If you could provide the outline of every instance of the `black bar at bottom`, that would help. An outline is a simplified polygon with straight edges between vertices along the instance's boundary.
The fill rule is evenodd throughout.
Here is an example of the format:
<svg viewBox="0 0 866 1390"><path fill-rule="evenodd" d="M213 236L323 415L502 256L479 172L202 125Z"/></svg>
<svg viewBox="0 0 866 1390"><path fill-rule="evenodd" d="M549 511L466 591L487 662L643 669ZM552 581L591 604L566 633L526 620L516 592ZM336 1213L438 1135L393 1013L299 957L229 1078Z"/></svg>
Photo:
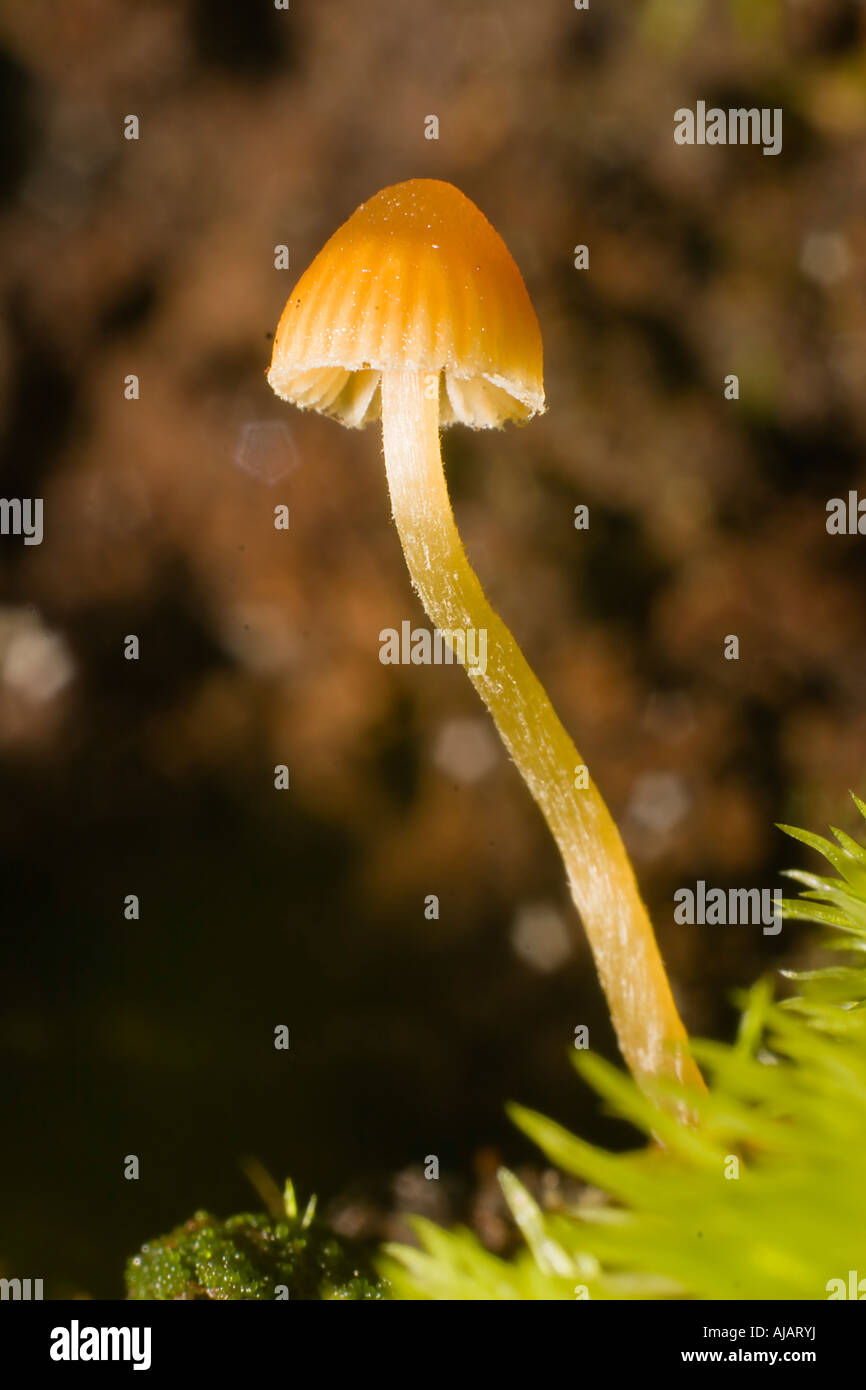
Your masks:
<svg viewBox="0 0 866 1390"><path fill-rule="evenodd" d="M806 1367L823 1375L855 1365L863 1343L864 1318L859 1309L839 1302L729 1303L638 1302L551 1304L546 1311L537 1305L508 1306L507 1321L499 1324L495 1308L485 1314L478 1305L412 1305L357 1303L344 1311L298 1302L209 1304L64 1301L0 1303L0 1354L6 1367L16 1366L15 1384L24 1384L30 1372L55 1378L98 1378L107 1367L113 1376L129 1374L141 1381L192 1372L198 1385L213 1372L222 1384L268 1367L292 1377L303 1368L303 1379L324 1371L331 1379L342 1361L354 1377L362 1368L375 1376L390 1366L389 1378L422 1371L425 1381L438 1363L448 1375L513 1355L519 1346L527 1377L543 1384L547 1369L558 1378L569 1368L576 1378L600 1357L607 1372L664 1372L676 1366L699 1374L708 1365L730 1370L758 1365L775 1369ZM511 1379L518 1380L522 1372L515 1365ZM400 1334L413 1337L407 1348Z"/></svg>

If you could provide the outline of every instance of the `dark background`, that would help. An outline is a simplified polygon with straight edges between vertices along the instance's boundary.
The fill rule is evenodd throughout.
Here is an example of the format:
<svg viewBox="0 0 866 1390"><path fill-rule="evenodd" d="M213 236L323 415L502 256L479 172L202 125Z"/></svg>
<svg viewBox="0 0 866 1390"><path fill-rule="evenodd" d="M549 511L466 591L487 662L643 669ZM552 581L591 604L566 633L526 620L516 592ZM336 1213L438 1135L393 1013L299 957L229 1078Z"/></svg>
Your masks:
<svg viewBox="0 0 866 1390"><path fill-rule="evenodd" d="M259 1203L240 1165L245 1154L331 1204L346 1230L393 1234L403 1205L472 1218L497 1155L517 1164L530 1155L502 1113L517 1098L609 1144L630 1141L572 1076L567 1058L575 1025L589 1023L592 1046L615 1056L605 1009L553 845L460 670L381 666L378 632L419 616L389 516L377 430L355 433L277 402L264 382L274 328L293 281L338 224L371 192L411 176L445 177L474 199L505 238L524 274L543 329L549 413L523 430L448 433L445 453L458 520L475 568L545 684L620 823L650 905L686 1024L697 1033L729 1035L732 992L771 963L804 961L803 931L676 927L671 896L680 885L780 886L779 869L805 860L773 822L855 824L845 790L866 785L865 542L825 533L826 500L862 485L866 406L866 63L862 5L850 3L568 3L304 3L130 0L5 0L0 21L0 280L0 493L46 499L43 546L0 538L0 913L2 920L0 1274L46 1278L46 1294L120 1295L123 1257L203 1206L224 1214ZM672 113L696 103L784 108L784 149L676 147ZM437 1186L417 1177L429 1152L449 1175ZM291 506L290 533L272 529L275 504ZM276 1023L291 1027L291 1052L273 1051ZM291 791L273 790L274 764L291 767ZM141 896L141 921L123 919L126 894ZM590 531L573 530L576 504L590 505ZM740 661L722 659L726 634L740 636ZM141 660L122 659L128 633L141 637ZM726 374L740 375L740 401L723 399ZM276 244L290 246L291 271L274 270ZM589 272L572 268L577 243L590 246ZM141 1157L140 1181L122 1178L128 1153ZM127 374L140 376L141 400L123 399ZM428 893L440 895L440 921L423 918ZM122 138L127 114L140 117L140 140ZM426 115L439 116L439 142L424 140Z"/></svg>

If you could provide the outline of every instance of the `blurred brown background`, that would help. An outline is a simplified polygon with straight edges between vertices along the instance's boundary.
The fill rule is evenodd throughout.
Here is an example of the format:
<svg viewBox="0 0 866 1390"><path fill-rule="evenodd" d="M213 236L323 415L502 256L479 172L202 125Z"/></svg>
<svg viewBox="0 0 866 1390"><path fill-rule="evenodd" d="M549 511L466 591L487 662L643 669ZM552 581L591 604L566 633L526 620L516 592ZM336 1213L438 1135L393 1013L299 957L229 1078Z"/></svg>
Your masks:
<svg viewBox="0 0 866 1390"><path fill-rule="evenodd" d="M420 619L389 516L379 439L285 407L265 386L272 332L296 276L358 202L389 183L426 174L456 182L502 233L524 274L544 332L549 413L522 431L447 434L446 459L459 524L475 567L547 688L624 829L688 1024L697 1033L730 1032L730 992L773 962L798 958L800 931L675 927L671 894L682 885L779 886L778 869L803 860L773 822L853 825L845 790L866 785L865 541L825 533L825 501L864 484L866 420L866 26L857 1L595 3L580 13L566 0L358 4L216 0L5 0L0 24L2 496L45 497L45 543L0 539L0 883L2 932L0 1273L46 1278L46 1291L119 1295L123 1256L204 1205L225 1214L256 1202L238 1164L245 1153L327 1200L386 1209L428 1198L438 1215L464 1214L474 1172L527 1156L501 1109L514 1097L610 1143L628 1140L572 1077L567 1054L575 1025L588 1022L593 1046L615 1055L604 1007L553 845L460 670L379 665L379 630ZM696 103L784 108L784 149L676 147L672 113ZM429 1152L453 1175L435 1192L411 1176ZM274 1024L290 1025L291 1053L274 1053ZM141 1156L141 1181L122 1180L125 1154ZM291 767L291 792L273 790L274 764ZM275 504L290 505L291 532L273 531ZM122 918L127 893L141 895L141 921ZM740 662L722 659L726 634L740 635ZM141 660L122 659L126 634L140 635ZM590 531L573 530L576 504L590 505ZM726 374L740 375L740 401L723 399ZM590 271L572 268L576 244L590 246ZM123 399L127 374L140 376L141 400ZM290 247L291 271L273 269L278 243ZM139 116L140 140L123 140L126 115ZM426 115L439 116L439 142L424 140ZM429 893L441 899L439 922L423 917Z"/></svg>

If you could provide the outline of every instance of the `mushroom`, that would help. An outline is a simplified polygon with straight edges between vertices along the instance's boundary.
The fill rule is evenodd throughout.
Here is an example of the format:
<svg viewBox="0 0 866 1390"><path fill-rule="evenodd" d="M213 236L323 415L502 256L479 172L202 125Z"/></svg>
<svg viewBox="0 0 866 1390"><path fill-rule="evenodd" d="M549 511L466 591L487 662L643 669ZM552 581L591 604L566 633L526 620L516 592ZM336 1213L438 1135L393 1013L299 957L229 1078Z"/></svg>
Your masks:
<svg viewBox="0 0 866 1390"><path fill-rule="evenodd" d="M570 889L592 948L622 1054L639 1082L661 1075L701 1087L644 904L618 830L594 784L577 775L583 761L508 628L491 607L466 557L451 509L440 453L439 427L458 422L476 428L498 428L508 421L524 422L544 409L541 332L523 280L504 242L475 205L453 186L439 180L417 179L386 188L364 203L333 235L293 289L277 326L268 380L276 394L302 408L316 409L356 428L381 417L387 479L395 521L411 578L434 628L443 634L486 633L486 662L464 665L550 828L566 866Z"/></svg>

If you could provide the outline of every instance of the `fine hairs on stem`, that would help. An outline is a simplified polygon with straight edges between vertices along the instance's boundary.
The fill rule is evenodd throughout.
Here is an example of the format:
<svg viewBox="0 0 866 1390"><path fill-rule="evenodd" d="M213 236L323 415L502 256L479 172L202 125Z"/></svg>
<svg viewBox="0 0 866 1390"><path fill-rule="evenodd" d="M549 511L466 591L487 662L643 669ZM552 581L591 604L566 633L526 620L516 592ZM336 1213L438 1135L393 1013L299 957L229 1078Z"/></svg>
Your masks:
<svg viewBox="0 0 866 1390"><path fill-rule="evenodd" d="M636 1077L669 1072L681 1080L696 1082L697 1070L685 1051L686 1034L676 1010L649 920L618 830L594 785L577 785L582 759L508 628L491 607L467 559L453 517L441 461L437 394L426 392L424 373L399 371L382 374L382 422L385 463L395 522L413 584L433 625L441 631L470 630L486 633L486 663L465 668L492 716L503 741L546 820L565 862L571 892L589 939L624 1058Z"/></svg>

